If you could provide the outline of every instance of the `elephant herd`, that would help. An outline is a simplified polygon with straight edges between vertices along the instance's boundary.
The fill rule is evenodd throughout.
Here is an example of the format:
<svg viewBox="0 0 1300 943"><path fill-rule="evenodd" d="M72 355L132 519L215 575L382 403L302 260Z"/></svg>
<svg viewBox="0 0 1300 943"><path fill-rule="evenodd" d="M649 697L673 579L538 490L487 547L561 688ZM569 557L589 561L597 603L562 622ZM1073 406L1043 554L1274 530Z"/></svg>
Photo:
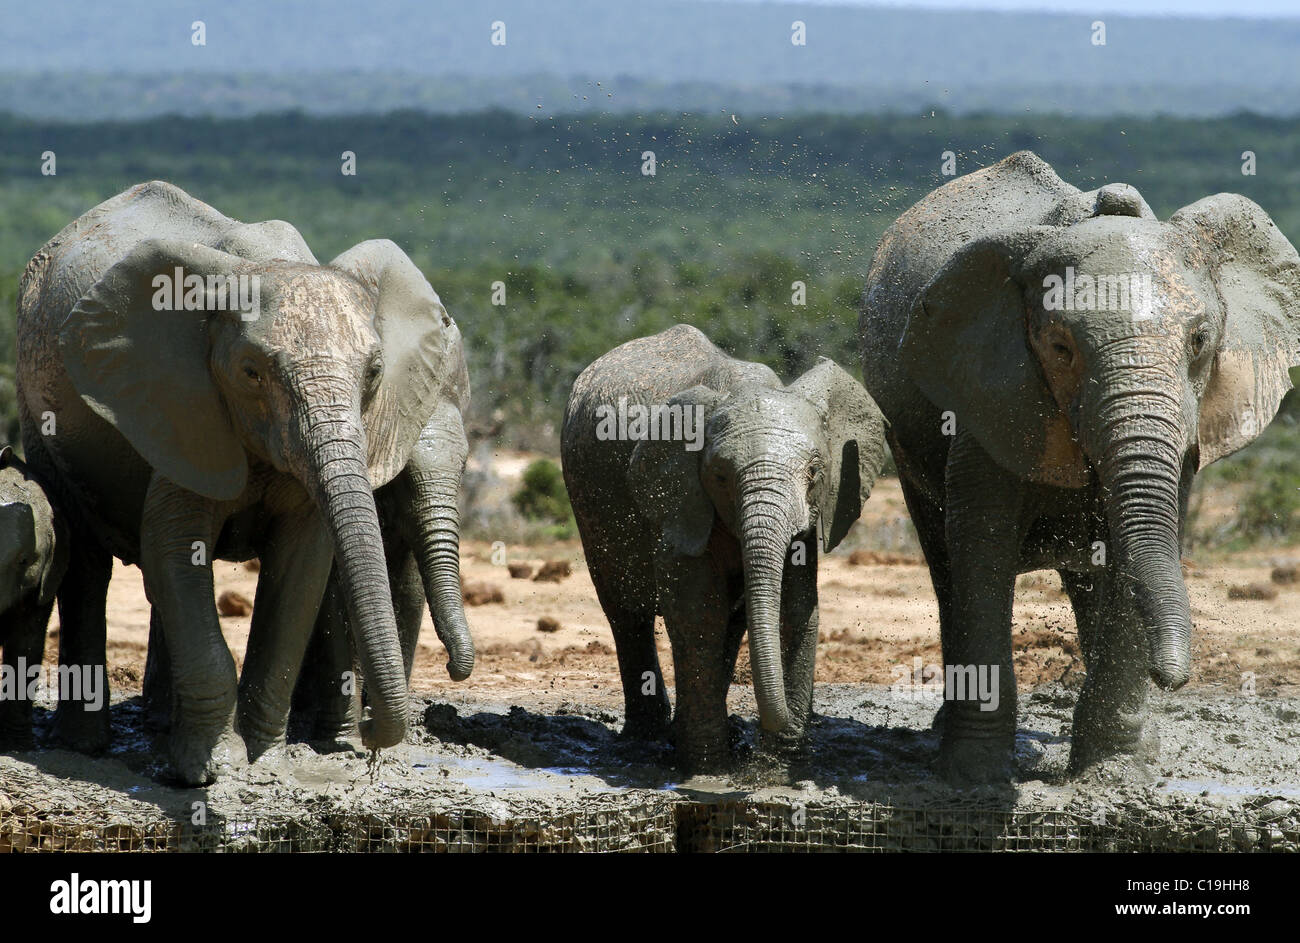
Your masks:
<svg viewBox="0 0 1300 943"><path fill-rule="evenodd" d="M890 449L928 565L938 605L945 674L938 770L954 784L1004 782L1011 778L1016 717L1010 619L1017 573L1056 568L1074 609L1087 673L1072 723L1071 772L1138 767L1159 748L1146 717L1147 681L1175 690L1189 679L1192 621L1179 558L1188 494L1197 470L1249 443L1274 416L1300 358L1300 256L1260 206L1236 194L1208 196L1160 222L1135 188L1116 183L1083 193L1027 151L938 187L885 231L867 276L859 318L863 383L826 358L788 385L767 367L731 358L689 325L628 342L594 361L575 381L561 435L563 470L593 584L616 641L628 736L674 739L681 766L703 772L729 764L727 693L746 636L764 751L783 756L800 747L811 710L818 633L817 557L840 543L859 516ZM114 557L141 567L152 612L146 700L166 733L169 773L194 785L283 747L292 714L319 746L356 741L378 750L405 738L413 649L427 605L456 681L470 676L475 655L460 596L457 501L467 453L468 370L458 328L416 266L391 241L365 241L323 266L286 222L238 223L165 182L138 185L75 219L33 257L22 278L18 306L18 390L25 459L0 452L0 636L6 672L41 662L47 618L58 594L61 665L104 670L106 590ZM261 559L248 651L238 674L213 603L213 560ZM103 750L110 735L108 710L61 698L54 734L75 749ZM31 703L0 699L0 741L30 744ZM663 616L676 668L672 707L655 650L655 616ZM977 697L975 677L999 684L997 698Z"/></svg>

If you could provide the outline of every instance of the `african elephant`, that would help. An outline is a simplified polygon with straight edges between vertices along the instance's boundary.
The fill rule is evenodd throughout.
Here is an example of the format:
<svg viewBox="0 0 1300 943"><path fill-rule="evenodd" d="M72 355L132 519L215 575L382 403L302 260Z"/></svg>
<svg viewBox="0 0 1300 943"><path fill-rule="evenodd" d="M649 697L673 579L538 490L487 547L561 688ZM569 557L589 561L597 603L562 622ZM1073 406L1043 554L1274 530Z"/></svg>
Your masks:
<svg viewBox="0 0 1300 943"><path fill-rule="evenodd" d="M1179 562L1188 492L1197 470L1249 443L1275 414L1297 356L1300 256L1263 210L1242 196L1218 193L1183 208L1162 223L1132 186L1113 184L1081 193L1033 153L1021 152L936 189L900 217L882 237L867 278L859 321L867 386L891 424L889 438L938 599L944 662L951 680L979 669L1002 679L997 708L990 710L949 683L937 722L941 730L940 771L952 781L1005 781L1012 771L1016 710L1011 638L1012 589L1018 572L1057 568L1075 613L1087 675L1074 714L1070 769L1100 777L1140 770L1159 745L1145 725L1148 674L1160 688L1175 690L1189 678L1192 618Z"/></svg>
<svg viewBox="0 0 1300 943"><path fill-rule="evenodd" d="M702 771L722 766L728 758L727 696L741 639L748 628L750 658L765 747L783 749L800 743L810 710L818 626L817 533L826 552L836 546L859 516L884 459L883 421L863 387L826 358L787 387L765 366L729 358L694 327L679 325L653 336L630 341L596 360L577 378L567 406L562 433L563 471L593 582L615 638L626 708L625 734L655 738L666 732L670 712L654 641L655 614L663 615L673 652L676 681L675 741L683 766Z"/></svg>
<svg viewBox="0 0 1300 943"><path fill-rule="evenodd" d="M457 682L468 678L476 655L464 611L459 572L459 492L469 450L462 417L469 404L469 384L463 349L458 347L453 356L452 378L404 468L392 482L374 490L406 678L409 685L420 627L427 602L437 635L446 647L448 675ZM342 677L353 668L352 635L336 567L330 577L293 703L294 721L305 726L311 739L321 741L348 741L354 734L361 709L358 686L341 684Z"/></svg>
<svg viewBox="0 0 1300 943"><path fill-rule="evenodd" d="M18 459L9 446L0 448L0 645L8 678L0 680L0 748L25 747L32 745L31 700L26 695L28 669L42 665L46 629L58 589L68 561L67 537L61 517L57 516L44 490L27 465Z"/></svg>
<svg viewBox="0 0 1300 943"><path fill-rule="evenodd" d="M173 774L189 784L211 781L222 767L259 756L282 742L294 684L334 558L371 699L372 716L360 726L364 744L374 749L398 743L406 731L408 701L373 488L386 484L401 471L442 394L458 333L437 296L408 257L386 239L364 242L322 267L294 228L283 221L239 224L167 183L134 186L71 223L31 260L21 283L18 315L19 403L26 454L69 517L73 537L69 570L59 593L63 664L104 664L104 600L113 556L139 565L168 650L174 702L168 757ZM239 679L214 606L211 561L255 556L262 562L244 671ZM107 717L90 716L75 702L62 702L56 720L61 737L84 749L107 743Z"/></svg>

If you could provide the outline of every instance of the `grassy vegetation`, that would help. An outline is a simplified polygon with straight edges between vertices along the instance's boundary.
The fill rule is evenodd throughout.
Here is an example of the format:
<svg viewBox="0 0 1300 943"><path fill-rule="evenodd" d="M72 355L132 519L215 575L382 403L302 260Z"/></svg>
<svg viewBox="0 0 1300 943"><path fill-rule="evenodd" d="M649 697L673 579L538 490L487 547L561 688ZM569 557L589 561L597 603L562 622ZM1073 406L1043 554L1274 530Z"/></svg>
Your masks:
<svg viewBox="0 0 1300 943"><path fill-rule="evenodd" d="M1135 184L1161 217L1213 191L1239 191L1262 204L1291 238L1300 240L1300 138L1291 122L1244 115L1214 121L923 116L903 117L804 116L782 119L599 115L533 119L500 111L446 117L405 112L382 116L316 119L294 114L225 120L167 118L134 123L42 124L0 116L0 436L12 434L13 319L19 275L31 254L72 218L137 181L165 178L237 219L289 219L324 261L365 238L393 237L421 266L461 326L469 347L475 418L502 417L507 444L554 453L564 401L576 373L612 346L680 322L694 323L733 354L767 363L789 378L826 354L856 373L856 300L878 236L897 214L939 183L944 151L954 151L961 174L1026 146L1037 151L1067 179L1085 189L1112 180ZM1290 537L1296 507L1300 434L1290 402L1282 419L1248 450L1211 470L1211 481L1243 476L1242 532L1267 539ZM1240 154L1255 151L1259 174L1242 176ZM40 175L41 153L57 154L57 176ZM357 175L340 174L341 152L355 152ZM794 281L806 284L807 305L791 304ZM506 304L492 305L492 284L505 282ZM656 175L641 174L646 150L655 151Z"/></svg>
<svg viewBox="0 0 1300 943"><path fill-rule="evenodd" d="M576 536L576 523L564 483L561 468L557 463L548 459L537 459L529 464L524 472L520 488L513 497L514 506L527 521L545 524L548 539L567 539Z"/></svg>

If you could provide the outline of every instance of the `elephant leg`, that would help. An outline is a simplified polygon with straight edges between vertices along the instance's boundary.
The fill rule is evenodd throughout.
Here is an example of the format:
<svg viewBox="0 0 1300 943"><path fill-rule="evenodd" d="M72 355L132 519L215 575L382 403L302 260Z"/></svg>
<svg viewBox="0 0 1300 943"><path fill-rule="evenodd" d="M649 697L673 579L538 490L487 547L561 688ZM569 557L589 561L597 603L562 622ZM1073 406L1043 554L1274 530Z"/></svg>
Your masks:
<svg viewBox="0 0 1300 943"><path fill-rule="evenodd" d="M788 752L802 747L812 704L819 619L816 578L818 550L815 537L805 540L807 557L804 563L796 565L788 561L783 577L782 596L782 656L786 698L790 719L789 729L778 736L763 732L762 739L765 749L774 752Z"/></svg>
<svg viewBox="0 0 1300 943"><path fill-rule="evenodd" d="M315 506L301 512L282 515L273 523L268 539L260 551L261 566L247 651L239 684L239 726L252 760L284 744L294 688L310 641L333 562L333 545L323 518ZM336 679L341 686L345 679Z"/></svg>
<svg viewBox="0 0 1300 943"><path fill-rule="evenodd" d="M292 699L290 727L310 741L319 750L332 750L344 744L351 746L358 742L361 711L361 686L355 660L350 628L336 570L331 570Z"/></svg>
<svg viewBox="0 0 1300 943"><path fill-rule="evenodd" d="M609 622L614 639L625 702L625 720L621 734L627 738L651 741L666 739L669 735L671 710L655 643L655 614L653 609L625 605L619 595L610 590L599 566L591 566L590 573L599 600Z"/></svg>
<svg viewBox="0 0 1300 943"><path fill-rule="evenodd" d="M166 641L158 609L151 606L150 629L145 671L142 685L146 724L154 731L163 732L169 730L173 703L172 690Z"/></svg>
<svg viewBox="0 0 1300 943"><path fill-rule="evenodd" d="M170 730L168 756L171 773L189 786L211 783L223 769L245 763L246 749L234 730L237 681L235 662L222 634L215 604L211 556L220 527L213 504L155 474L149 485L142 515L140 564L149 601L157 610L166 642L175 707Z"/></svg>
<svg viewBox="0 0 1300 943"><path fill-rule="evenodd" d="M52 599L43 604L34 603L20 607L6 617L12 623L6 627L3 648L3 665L11 671L18 688L13 698L0 698L0 750L30 749L34 744L32 721L33 702L26 692L27 672L32 668L42 666L46 628L53 605Z"/></svg>
<svg viewBox="0 0 1300 943"><path fill-rule="evenodd" d="M730 750L726 698L731 678L727 656L731 606L712 560L708 558L675 558L658 566L665 622L673 652L676 700L673 734L681 766L691 773L720 771L730 764Z"/></svg>
<svg viewBox="0 0 1300 943"><path fill-rule="evenodd" d="M1115 758L1124 762L1125 766L1141 766L1159 755L1158 735L1146 726L1148 687L1145 637L1137 607L1117 587L1117 574L1106 572L1061 574L1075 613L1087 675L1074 713L1069 772L1074 777Z"/></svg>
<svg viewBox="0 0 1300 943"><path fill-rule="evenodd" d="M103 670L103 698L99 708L85 700L60 700L55 716L54 735L57 742L79 752L100 753L108 747L111 737L111 720L106 662L106 600L113 559L112 555L85 539L73 539L68 568L57 595L60 620L59 645L59 662L61 667L76 667L80 670Z"/></svg>
<svg viewBox="0 0 1300 943"><path fill-rule="evenodd" d="M941 650L946 651L953 646L953 621L951 568L946 542L944 510L928 498L904 476L899 476L905 503L915 528L928 568L938 607ZM938 710L932 723L932 728L941 733L948 713L950 702L945 700Z"/></svg>
<svg viewBox="0 0 1300 943"><path fill-rule="evenodd" d="M390 584L392 588L394 607L408 688L412 672L426 605L425 589L416 555L412 549L403 544L389 551L388 559Z"/></svg>
<svg viewBox="0 0 1300 943"><path fill-rule="evenodd" d="M959 434L950 451L946 472L946 542L950 556L955 620L944 646L945 697L950 703L942 730L939 769L944 778L954 783L998 783L1010 780L1016 724L1016 692L1011 642L1012 607L1023 529L1024 498L1021 483L987 456L973 438Z"/></svg>

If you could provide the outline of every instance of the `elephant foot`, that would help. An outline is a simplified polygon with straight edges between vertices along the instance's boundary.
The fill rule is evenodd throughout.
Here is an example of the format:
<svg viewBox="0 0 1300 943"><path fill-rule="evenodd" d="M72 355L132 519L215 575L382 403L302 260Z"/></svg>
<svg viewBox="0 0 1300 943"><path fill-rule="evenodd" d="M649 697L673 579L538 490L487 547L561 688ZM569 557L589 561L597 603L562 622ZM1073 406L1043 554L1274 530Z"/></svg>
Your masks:
<svg viewBox="0 0 1300 943"><path fill-rule="evenodd" d="M100 710L91 711L72 703L62 701L56 710L53 728L54 741L61 746L78 752L95 755L105 752L111 743L111 716L107 704Z"/></svg>
<svg viewBox="0 0 1300 943"><path fill-rule="evenodd" d="M759 753L785 764L798 762L807 758L808 744L803 729L770 733L766 731L759 731Z"/></svg>
<svg viewBox="0 0 1300 943"><path fill-rule="evenodd" d="M243 738L248 762L257 763L264 757L273 758L277 756L283 757L286 753L287 745L284 737L262 739L245 734Z"/></svg>
<svg viewBox="0 0 1300 943"><path fill-rule="evenodd" d="M248 764L248 752L244 742L233 729L227 728L214 737L186 733L182 728L173 733L169 745L167 775L187 786L202 786L210 784L221 776Z"/></svg>
<svg viewBox="0 0 1300 943"><path fill-rule="evenodd" d="M1005 785L1011 783L1014 737L945 737L941 743L937 769L939 776L946 782L955 787L967 787L985 785Z"/></svg>
<svg viewBox="0 0 1300 943"><path fill-rule="evenodd" d="M246 743L249 765L262 772L288 773L292 766L288 743L282 740L275 743L260 745L256 747Z"/></svg>
<svg viewBox="0 0 1300 943"><path fill-rule="evenodd" d="M1160 741L1158 733L1148 725L1143 725L1140 720L1127 719L1122 725L1114 725L1102 732L1075 729L1072 740L1068 772L1070 779L1093 780L1104 782L1117 782L1116 777L1145 781L1151 778L1147 766L1159 759Z"/></svg>
<svg viewBox="0 0 1300 943"><path fill-rule="evenodd" d="M1149 763L1141 756L1134 754L1116 754L1096 759L1084 766L1076 769L1072 752L1069 774L1070 778L1077 783L1101 786L1113 786L1127 784L1151 784L1156 778Z"/></svg>
<svg viewBox="0 0 1300 943"><path fill-rule="evenodd" d="M1071 778L1083 777L1093 767L1109 766L1118 771L1131 768L1135 771L1158 759L1160 748L1159 733L1147 721L1147 711L1143 708L1127 711L1119 711L1107 706L1096 697L1090 698L1084 693L1076 707L1072 726L1071 749L1068 773ZM1103 707L1094 707L1101 702Z"/></svg>
<svg viewBox="0 0 1300 943"><path fill-rule="evenodd" d="M364 758L369 752L364 748L358 731L355 736L314 739L309 740L308 744L317 754L324 755L349 753L355 756Z"/></svg>
<svg viewBox="0 0 1300 943"><path fill-rule="evenodd" d="M951 706L953 702L948 700L944 700L932 719L930 729L937 733L942 734L951 715Z"/></svg>
<svg viewBox="0 0 1300 943"><path fill-rule="evenodd" d="M644 741L668 741L671 737L672 726L668 716L639 716L629 715L620 732L619 736L624 739Z"/></svg>

